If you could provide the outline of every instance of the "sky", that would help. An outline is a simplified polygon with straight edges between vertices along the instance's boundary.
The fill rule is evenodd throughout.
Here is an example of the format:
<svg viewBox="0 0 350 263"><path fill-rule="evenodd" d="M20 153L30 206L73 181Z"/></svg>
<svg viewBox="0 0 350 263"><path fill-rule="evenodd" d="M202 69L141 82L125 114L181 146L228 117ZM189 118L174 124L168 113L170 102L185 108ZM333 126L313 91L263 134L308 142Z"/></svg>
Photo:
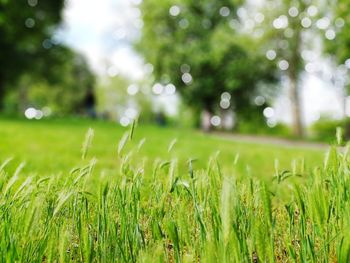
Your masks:
<svg viewBox="0 0 350 263"><path fill-rule="evenodd" d="M143 0L68 0L64 12L64 21L62 29L56 34L68 45L85 55L94 71L100 75L113 75L120 73L127 76L133 80L137 80L142 79L145 75L145 66L146 62L133 50L131 42L138 37L142 24L140 17L140 12L137 6ZM304 122L308 124L318 119L320 115L326 114L339 118L342 116L341 92L333 86L331 82L323 79L312 73L304 73L302 77L302 92L301 96L302 104L302 109L304 113ZM290 123L291 119L289 112L289 104L287 90L284 88L273 106L277 120ZM324 67L329 71L325 62L320 60L315 62ZM165 102L165 104L176 104L176 99L170 98L169 103Z"/></svg>
<svg viewBox="0 0 350 263"><path fill-rule="evenodd" d="M138 34L141 21L139 18L141 13L137 7L139 0L77 0L68 0L64 12L64 20L62 29L59 32L60 38L70 46L86 55L91 65L96 72L101 75L107 73L109 68L111 72L116 71L127 75L133 79L139 79L143 77L143 61L132 49L130 43Z"/></svg>

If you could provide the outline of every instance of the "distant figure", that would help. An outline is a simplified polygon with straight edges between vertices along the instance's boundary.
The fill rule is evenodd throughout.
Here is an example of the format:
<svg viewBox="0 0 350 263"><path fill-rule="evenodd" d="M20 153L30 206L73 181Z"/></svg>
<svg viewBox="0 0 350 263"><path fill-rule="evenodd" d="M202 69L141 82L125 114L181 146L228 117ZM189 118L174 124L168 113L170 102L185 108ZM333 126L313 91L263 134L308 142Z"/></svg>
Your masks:
<svg viewBox="0 0 350 263"><path fill-rule="evenodd" d="M155 117L157 125L162 126L166 126L166 119L165 114L161 111L159 112L157 112Z"/></svg>
<svg viewBox="0 0 350 263"><path fill-rule="evenodd" d="M96 118L95 103L96 105L95 95L93 91L94 90L90 88L87 92L84 103L85 108L87 115L91 118Z"/></svg>
<svg viewBox="0 0 350 263"><path fill-rule="evenodd" d="M204 110L201 115L201 125L202 131L206 132L210 132L211 128L211 115L209 111L205 110Z"/></svg>

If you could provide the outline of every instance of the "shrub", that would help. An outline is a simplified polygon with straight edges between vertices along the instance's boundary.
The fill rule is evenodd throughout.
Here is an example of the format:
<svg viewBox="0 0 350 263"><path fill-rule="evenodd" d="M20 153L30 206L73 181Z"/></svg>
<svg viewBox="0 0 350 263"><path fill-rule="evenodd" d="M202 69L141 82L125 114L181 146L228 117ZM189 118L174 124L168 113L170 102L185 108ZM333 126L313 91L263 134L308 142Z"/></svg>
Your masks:
<svg viewBox="0 0 350 263"><path fill-rule="evenodd" d="M311 137L316 140L323 141L329 143L333 142L335 140L335 136L337 127L340 127L344 129L344 133L345 139L350 139L350 118L343 119L339 120L332 119L328 117L322 117L317 121L310 126Z"/></svg>
<svg viewBox="0 0 350 263"><path fill-rule="evenodd" d="M291 133L290 128L286 125L282 123L277 123L277 125L273 127L269 127L266 123L249 121L240 121L237 130L237 132L247 134L269 135L272 135L284 137L290 137Z"/></svg>

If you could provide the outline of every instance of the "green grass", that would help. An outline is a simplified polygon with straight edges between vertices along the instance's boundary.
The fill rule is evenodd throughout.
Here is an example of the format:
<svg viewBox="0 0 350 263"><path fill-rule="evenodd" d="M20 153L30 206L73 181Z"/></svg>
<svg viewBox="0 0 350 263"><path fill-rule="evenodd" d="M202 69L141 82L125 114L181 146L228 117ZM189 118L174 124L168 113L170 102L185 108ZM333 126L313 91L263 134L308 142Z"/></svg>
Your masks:
<svg viewBox="0 0 350 263"><path fill-rule="evenodd" d="M96 167L99 171L104 170L112 170L119 167L117 152L118 143L126 129L112 123L104 122L94 122L86 120L61 120L35 121L0 119L0 160L10 157L14 158L14 164L26 161L25 172L37 172L41 174L48 174L60 172L69 172L74 166L79 164L81 156L81 147L85 134L89 127L93 128L95 135L89 153L90 157L96 156L98 162ZM322 160L324 153L318 150L308 150L297 148L296 149L269 145L258 145L230 141L226 139L214 138L193 130L162 128L151 126L136 127L135 136L130 146L136 146L144 137L146 140L138 155L139 159L146 159L147 168L152 167L153 161L158 158L165 159L178 158L182 170L187 169L186 164L187 159L196 159L194 166L198 168L206 168L209 157L220 151L220 162L224 169L230 170L238 153L240 161L237 167L242 174L248 173L254 176L262 177L273 177L275 159L279 160L280 166L286 169L290 167L292 162L304 159L308 167L312 167ZM168 153L169 144L176 138L172 153Z"/></svg>
<svg viewBox="0 0 350 263"><path fill-rule="evenodd" d="M336 148L332 148L324 162L320 151L241 143L213 138L191 130L176 130L142 126L137 128L131 141L129 131L110 123L68 120L34 122L2 119L0 123L0 236L0 262L172 262L349 262L350 256L350 195L349 191L350 175L348 151L338 153ZM93 127L95 135L93 139L91 131L85 137L88 127ZM6 163L5 156L14 156L14 160ZM21 160L26 160L26 167L19 164ZM146 140L142 147L139 143L145 136ZM172 144L173 138L177 138L177 143ZM194 157L198 161L188 161ZM279 158L278 166L274 159Z"/></svg>

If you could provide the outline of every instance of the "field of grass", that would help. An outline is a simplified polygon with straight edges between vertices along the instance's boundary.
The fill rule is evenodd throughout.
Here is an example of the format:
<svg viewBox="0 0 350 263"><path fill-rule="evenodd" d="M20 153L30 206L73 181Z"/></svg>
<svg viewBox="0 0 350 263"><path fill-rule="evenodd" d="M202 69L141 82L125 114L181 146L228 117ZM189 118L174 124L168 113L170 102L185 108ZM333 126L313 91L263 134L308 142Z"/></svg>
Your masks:
<svg viewBox="0 0 350 263"><path fill-rule="evenodd" d="M86 120L60 120L36 121L0 119L0 161L13 156L14 160L12 168L22 162L26 162L24 169L25 173L37 172L46 175L54 174L59 172L68 173L74 166L79 165L81 157L81 147L87 130L91 127L94 131L94 136L92 144L89 150L89 157L95 157L99 161L96 165L97 170L113 171L119 167L117 152L118 143L127 129L113 123L103 122L93 122ZM270 145L258 145L236 142L208 136L196 131L185 129L162 128L153 126L136 127L133 140L127 145L133 147L137 146L141 140L145 139L144 144L137 154L137 161L146 161L146 168L152 167L155 159L169 160L175 158L179 159L179 164L182 171L188 170L186 162L190 159L196 159L195 167L199 169L206 168L209 157L220 151L219 158L223 169L231 170L237 154L239 154L239 161L236 168L241 174L262 177L272 177L275 171L274 164L277 158L281 167L287 169L291 167L292 162L304 159L307 167L312 167L320 163L325 153L318 150L307 150L298 148L282 147ZM176 139L172 152L168 153L168 147Z"/></svg>
<svg viewBox="0 0 350 263"><path fill-rule="evenodd" d="M349 160L347 151L340 153L334 147L323 162L323 151L286 148L274 146L235 142L212 137L190 130L177 130L148 126L141 126L132 131L110 123L75 120L54 120L35 122L20 120L0 119L0 236L0 262L68 262L297 262L350 262L350 193L348 187L350 180ZM90 126L94 129L94 137L91 131L85 135Z"/></svg>

